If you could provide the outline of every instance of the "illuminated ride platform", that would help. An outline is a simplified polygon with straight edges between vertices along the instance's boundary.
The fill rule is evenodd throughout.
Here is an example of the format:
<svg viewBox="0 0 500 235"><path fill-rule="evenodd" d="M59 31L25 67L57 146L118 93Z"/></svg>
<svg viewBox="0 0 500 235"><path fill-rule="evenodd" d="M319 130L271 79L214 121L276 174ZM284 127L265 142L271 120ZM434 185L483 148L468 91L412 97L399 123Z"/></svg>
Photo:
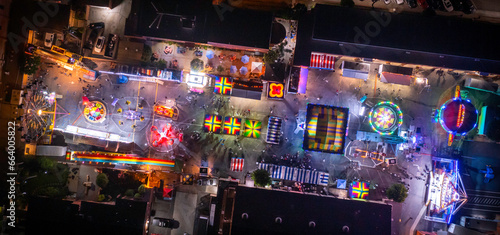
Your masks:
<svg viewBox="0 0 500 235"><path fill-rule="evenodd" d="M403 114L400 109L397 105L389 101L380 102L374 106L371 110L369 114L369 123L372 129L381 135L391 135L395 131L402 125L403 121Z"/></svg>
<svg viewBox="0 0 500 235"><path fill-rule="evenodd" d="M91 163L94 162L116 164L114 165L121 164L144 165L153 165L158 166L173 167L175 166L175 162L171 160L160 159L146 158L141 158L134 154L127 154L107 152L100 152L94 151L90 152L82 151L71 151L69 153L68 160L77 161L84 163L87 162Z"/></svg>
<svg viewBox="0 0 500 235"><path fill-rule="evenodd" d="M85 103L84 111L84 115L85 119L92 123L100 123L104 121L106 117L106 108L104 104L102 102L98 101L89 101Z"/></svg>
<svg viewBox="0 0 500 235"><path fill-rule="evenodd" d="M148 144L156 150L160 152L167 152L172 151L174 147L178 145L183 139L183 133L178 130L170 123L162 121L158 121L148 129L146 133Z"/></svg>
<svg viewBox="0 0 500 235"><path fill-rule="evenodd" d="M460 93L460 88L458 85L455 90L454 97L446 102L440 107L438 115L439 122L444 130L448 133L448 146L451 146L454 136L458 135L462 136L466 134L477 126L478 118L478 111L471 102L470 100L466 99L462 99Z"/></svg>
<svg viewBox="0 0 500 235"><path fill-rule="evenodd" d="M434 157L432 159L433 169L430 175L430 180L427 195L427 209L425 219L427 220L449 224L453 215L467 202L467 196L458 169L458 162L457 160Z"/></svg>

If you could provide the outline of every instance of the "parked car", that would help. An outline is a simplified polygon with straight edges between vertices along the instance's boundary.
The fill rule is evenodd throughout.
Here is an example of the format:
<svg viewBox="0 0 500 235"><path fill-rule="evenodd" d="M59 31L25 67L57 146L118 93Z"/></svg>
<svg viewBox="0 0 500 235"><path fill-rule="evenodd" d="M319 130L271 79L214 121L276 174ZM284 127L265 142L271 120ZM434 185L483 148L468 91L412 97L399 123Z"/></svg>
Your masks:
<svg viewBox="0 0 500 235"><path fill-rule="evenodd" d="M109 34L108 39L108 41L106 49L104 56L113 58L112 57L114 56L114 52L116 47L116 45L118 42L118 35L114 34Z"/></svg>
<svg viewBox="0 0 500 235"><path fill-rule="evenodd" d="M174 229L179 228L179 222L175 220L171 219L168 219L156 217L153 220L153 225L161 227L164 227Z"/></svg>
<svg viewBox="0 0 500 235"><path fill-rule="evenodd" d="M471 14L475 12L476 11L476 7L475 6L471 0L462 0L463 5L462 12L464 12L466 14Z"/></svg>
<svg viewBox="0 0 500 235"><path fill-rule="evenodd" d="M441 8L442 1L440 0L427 0L428 5L433 9L437 10Z"/></svg>
<svg viewBox="0 0 500 235"><path fill-rule="evenodd" d="M102 36L98 37L96 41L94 50L96 53L100 53L102 51L104 44L105 40L105 36Z"/></svg>
<svg viewBox="0 0 500 235"><path fill-rule="evenodd" d="M45 47L50 47L48 48L52 47L54 40L55 34L53 33L48 33L48 31L45 35L45 38L44 43Z"/></svg>
<svg viewBox="0 0 500 235"><path fill-rule="evenodd" d="M395 2L399 5L400 5L404 4L404 0L395 0Z"/></svg>
<svg viewBox="0 0 500 235"><path fill-rule="evenodd" d="M414 8L418 7L418 5L416 1L417 0L406 0L407 3L410 8Z"/></svg>
<svg viewBox="0 0 500 235"><path fill-rule="evenodd" d="M89 24L89 28L92 29L99 29L104 28L104 24L105 26L104 22L95 22L97 23L93 23Z"/></svg>
<svg viewBox="0 0 500 235"><path fill-rule="evenodd" d="M452 2L451 4L450 0L442 0L442 4L445 11L449 12L453 11L454 8L453 7Z"/></svg>
<svg viewBox="0 0 500 235"><path fill-rule="evenodd" d="M383 0L385 4L390 4L391 2L391 0Z"/></svg>
<svg viewBox="0 0 500 235"><path fill-rule="evenodd" d="M424 9L430 8L429 7L429 6L426 0L417 0L418 5L419 5Z"/></svg>

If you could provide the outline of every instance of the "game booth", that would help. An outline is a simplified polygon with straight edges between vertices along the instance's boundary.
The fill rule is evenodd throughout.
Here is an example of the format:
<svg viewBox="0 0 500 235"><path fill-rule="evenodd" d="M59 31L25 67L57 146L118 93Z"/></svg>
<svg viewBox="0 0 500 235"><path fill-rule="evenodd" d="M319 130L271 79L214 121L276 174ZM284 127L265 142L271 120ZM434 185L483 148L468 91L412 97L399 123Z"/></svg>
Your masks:
<svg viewBox="0 0 500 235"><path fill-rule="evenodd" d="M265 163L259 163L258 169L264 169L270 173L271 178L276 179L287 180L294 181L302 183L319 185L324 186L328 186L329 177L329 173L320 171L312 170L308 170L300 168L290 167L271 164Z"/></svg>
<svg viewBox="0 0 500 235"><path fill-rule="evenodd" d="M306 92L307 83L308 77L308 68L306 67L293 66L291 70L290 75L288 80L288 84L287 89L288 93L297 94L295 93L301 94L305 94Z"/></svg>
<svg viewBox="0 0 500 235"><path fill-rule="evenodd" d="M280 142L281 131L282 125L282 119L278 117L270 116L268 122L268 128L266 142L270 144L279 144Z"/></svg>
<svg viewBox="0 0 500 235"><path fill-rule="evenodd" d="M391 135L402 125L403 121L403 114L400 109L399 106L389 101L380 102L374 106L371 110L369 114L369 124L374 131L381 135Z"/></svg>
<svg viewBox="0 0 500 235"><path fill-rule="evenodd" d="M192 72L191 73L187 75L187 77L186 82L188 86L190 91L198 93L202 93L204 92L203 88L208 85L209 87L210 85L210 80L204 73Z"/></svg>
<svg viewBox="0 0 500 235"><path fill-rule="evenodd" d="M339 107L315 104L307 104L307 112L303 143L303 149L306 150L317 151L330 153L343 154L345 145L345 138L348 126L348 118L349 112L348 108L343 108Z"/></svg>
<svg viewBox="0 0 500 235"><path fill-rule="evenodd" d="M370 184L367 182L359 182L355 181L351 183L350 191L350 195L352 199L368 199Z"/></svg>
<svg viewBox="0 0 500 235"><path fill-rule="evenodd" d="M139 157L135 154L129 154L106 152L102 152L94 151L90 152L84 151L69 151L66 157L68 160L77 161L84 163L86 162L90 163L94 162L99 163L122 164L143 165L153 165L158 166L173 167L175 166L175 162L171 160L159 159L147 158L143 158Z"/></svg>
<svg viewBox="0 0 500 235"><path fill-rule="evenodd" d="M233 78L231 77L226 77L216 76L215 79L214 94L226 95L230 95L232 94L233 84Z"/></svg>
<svg viewBox="0 0 500 235"><path fill-rule="evenodd" d="M262 123L261 121L253 120L248 119L243 122L243 118L229 116L223 117L219 115L207 114L206 113L203 128L203 132L211 132L217 134L234 135L239 136L240 134L245 137L254 138L260 138L261 135Z"/></svg>
<svg viewBox="0 0 500 235"><path fill-rule="evenodd" d="M342 76L344 77L348 77L362 79L365 81L368 79L368 75L370 70L370 64L366 63L343 61L341 66L342 72Z"/></svg>
<svg viewBox="0 0 500 235"><path fill-rule="evenodd" d="M449 224L451 220L452 215L456 213L467 201L467 196L458 168L458 160L433 157L432 160L432 170L429 177L430 181L427 190L427 198L428 204L425 219L427 220Z"/></svg>

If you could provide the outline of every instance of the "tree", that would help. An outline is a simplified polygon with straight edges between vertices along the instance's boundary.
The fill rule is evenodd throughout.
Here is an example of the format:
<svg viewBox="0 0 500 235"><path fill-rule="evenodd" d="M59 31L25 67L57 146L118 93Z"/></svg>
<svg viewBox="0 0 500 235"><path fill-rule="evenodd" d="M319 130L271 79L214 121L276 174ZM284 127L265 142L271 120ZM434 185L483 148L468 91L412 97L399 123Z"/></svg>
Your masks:
<svg viewBox="0 0 500 235"><path fill-rule="evenodd" d="M125 192L125 196L131 197L134 196L134 190L132 189L127 189Z"/></svg>
<svg viewBox="0 0 500 235"><path fill-rule="evenodd" d="M46 157L42 157L38 158L38 160L39 163L41 168L46 171L54 169L55 165L55 161L52 160L52 159Z"/></svg>
<svg viewBox="0 0 500 235"><path fill-rule="evenodd" d="M220 65L217 67L217 72L220 73L222 73L224 71L224 67Z"/></svg>
<svg viewBox="0 0 500 235"><path fill-rule="evenodd" d="M152 48L148 45L144 45L143 49L143 53L141 59L142 61L149 62L152 55Z"/></svg>
<svg viewBox="0 0 500 235"><path fill-rule="evenodd" d="M136 193L134 196L135 199L139 199L143 197L142 196L140 193Z"/></svg>
<svg viewBox="0 0 500 235"><path fill-rule="evenodd" d="M104 201L105 197L105 195L104 194L100 194L98 197L98 200L96 201L100 202Z"/></svg>
<svg viewBox="0 0 500 235"><path fill-rule="evenodd" d="M24 61L24 65L22 67L22 71L27 75L31 75L35 74L39 67L41 63L41 59L40 56L27 56Z"/></svg>
<svg viewBox="0 0 500 235"><path fill-rule="evenodd" d="M393 199L396 202L404 202L406 198L408 195L408 189L402 184L393 184L386 192L386 193L389 199Z"/></svg>
<svg viewBox="0 0 500 235"><path fill-rule="evenodd" d="M270 184L271 182L271 178L269 172L263 169L260 169L253 171L251 177L257 187L258 186L265 187L265 186Z"/></svg>
<svg viewBox="0 0 500 235"><path fill-rule="evenodd" d="M201 60L197 58L196 58L192 60L190 64L191 68L191 70L192 70L196 72L203 70L204 66L204 62Z"/></svg>
<svg viewBox="0 0 500 235"><path fill-rule="evenodd" d="M279 54L278 52L274 50L271 50L267 52L264 56L264 62L267 64L271 64L275 63L275 61L279 58Z"/></svg>
<svg viewBox="0 0 500 235"><path fill-rule="evenodd" d="M96 179L96 183L99 187L104 188L108 185L109 181L108 176L106 174L102 173L101 173L97 175Z"/></svg>
<svg viewBox="0 0 500 235"><path fill-rule="evenodd" d="M355 4L353 0L341 0L340 5L344 7L354 7Z"/></svg>
<svg viewBox="0 0 500 235"><path fill-rule="evenodd" d="M145 184L141 184L138 188L138 193L142 194L141 195L145 193L146 189L146 185Z"/></svg>

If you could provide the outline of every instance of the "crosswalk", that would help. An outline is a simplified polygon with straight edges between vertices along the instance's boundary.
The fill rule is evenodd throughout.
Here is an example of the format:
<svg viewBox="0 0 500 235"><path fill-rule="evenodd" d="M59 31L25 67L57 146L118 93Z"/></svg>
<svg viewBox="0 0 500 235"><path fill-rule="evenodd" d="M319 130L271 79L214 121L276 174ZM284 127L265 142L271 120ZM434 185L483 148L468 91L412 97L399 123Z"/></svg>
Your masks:
<svg viewBox="0 0 500 235"><path fill-rule="evenodd" d="M500 207L500 198L494 198L482 196L469 196L468 201L469 204L478 204L488 206L496 206Z"/></svg>

